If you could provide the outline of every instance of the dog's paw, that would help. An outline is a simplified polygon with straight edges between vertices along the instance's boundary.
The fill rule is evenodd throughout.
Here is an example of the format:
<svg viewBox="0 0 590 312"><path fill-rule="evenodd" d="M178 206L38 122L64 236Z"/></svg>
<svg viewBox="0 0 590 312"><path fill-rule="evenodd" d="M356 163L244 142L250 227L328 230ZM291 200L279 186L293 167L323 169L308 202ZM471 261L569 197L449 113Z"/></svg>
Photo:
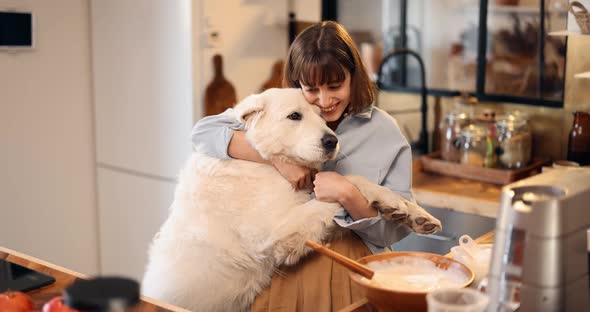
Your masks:
<svg viewBox="0 0 590 312"><path fill-rule="evenodd" d="M289 255L285 258L284 264L291 266L292 265L296 264L302 258L308 254L312 251L312 249L306 246L300 246L300 247L293 249Z"/></svg>
<svg viewBox="0 0 590 312"><path fill-rule="evenodd" d="M383 218L390 220L406 223L415 232L423 234L430 234L438 231L442 229L441 222L419 206L387 188L373 183L362 177L358 176L347 176L350 182L354 184L368 201L374 207L380 211Z"/></svg>
<svg viewBox="0 0 590 312"><path fill-rule="evenodd" d="M274 247L273 254L274 261L276 266L279 266L284 264L288 265L292 265L296 263L303 257L308 254L311 250L309 247L305 246L305 238L299 233L293 233L284 240L280 242Z"/></svg>
<svg viewBox="0 0 590 312"><path fill-rule="evenodd" d="M388 205L391 204L377 201L373 201L371 205L380 211L384 219L406 223L414 232L422 234L431 234L441 230L442 228L441 222L436 218L431 215L422 208L411 202L404 199L392 205Z"/></svg>
<svg viewBox="0 0 590 312"><path fill-rule="evenodd" d="M383 218L390 220L397 221L401 221L405 220L408 216L408 208L406 204L401 200L394 203L375 200L371 202L371 206L381 212Z"/></svg>
<svg viewBox="0 0 590 312"><path fill-rule="evenodd" d="M431 215L422 208L414 203L408 201L407 203L411 212L408 216L405 221L410 228L417 233L424 234L431 234L442 230L442 226L441 221Z"/></svg>

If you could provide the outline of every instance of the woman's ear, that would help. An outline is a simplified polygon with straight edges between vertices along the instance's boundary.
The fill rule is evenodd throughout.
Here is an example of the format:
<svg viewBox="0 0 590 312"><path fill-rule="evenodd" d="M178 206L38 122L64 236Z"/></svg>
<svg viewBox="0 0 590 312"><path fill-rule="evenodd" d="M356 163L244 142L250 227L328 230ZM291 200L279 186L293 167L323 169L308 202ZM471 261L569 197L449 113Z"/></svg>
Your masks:
<svg viewBox="0 0 590 312"><path fill-rule="evenodd" d="M259 94L255 94L249 96L244 99L234 107L234 109L237 118L240 122L244 123L253 116L262 111L264 107L264 103L262 98Z"/></svg>

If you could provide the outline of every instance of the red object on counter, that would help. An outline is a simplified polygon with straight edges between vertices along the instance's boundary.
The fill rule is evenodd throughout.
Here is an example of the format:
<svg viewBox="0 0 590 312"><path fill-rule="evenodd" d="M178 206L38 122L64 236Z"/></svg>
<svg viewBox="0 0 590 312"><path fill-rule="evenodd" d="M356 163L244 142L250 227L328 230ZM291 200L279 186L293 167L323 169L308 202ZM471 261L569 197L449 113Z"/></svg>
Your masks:
<svg viewBox="0 0 590 312"><path fill-rule="evenodd" d="M45 303L42 309L42 312L80 312L77 310L73 309L66 305L63 301L63 297L59 296L58 296L49 301L49 302Z"/></svg>
<svg viewBox="0 0 590 312"><path fill-rule="evenodd" d="M25 293L16 291L8 291L0 294L0 311L13 312L26 312L35 311L35 306L32 300Z"/></svg>

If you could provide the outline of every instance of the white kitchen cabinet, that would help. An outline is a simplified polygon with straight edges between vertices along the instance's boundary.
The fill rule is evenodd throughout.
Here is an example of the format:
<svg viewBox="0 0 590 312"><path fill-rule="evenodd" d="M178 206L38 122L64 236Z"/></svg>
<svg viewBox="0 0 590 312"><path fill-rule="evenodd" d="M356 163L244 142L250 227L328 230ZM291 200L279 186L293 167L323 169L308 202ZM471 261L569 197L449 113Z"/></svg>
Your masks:
<svg viewBox="0 0 590 312"><path fill-rule="evenodd" d="M193 24L199 24L199 18L193 21L194 14L198 13L190 0L158 1L153 0L95 0L91 2L93 75L95 115L97 186L99 232L100 273L122 275L140 279L146 263L149 242L168 214L168 207L172 201L176 175L192 151L191 132L194 120L193 98L200 98L200 89L193 87L193 72L200 67L200 53L193 51Z"/></svg>
<svg viewBox="0 0 590 312"><path fill-rule="evenodd" d="M92 2L92 37L95 104L96 152L98 163L162 177L173 177L191 149L190 136L193 122L192 37L192 21L191 0L164 1L124 0L101 0Z"/></svg>
<svg viewBox="0 0 590 312"><path fill-rule="evenodd" d="M115 274L132 277L141 280L147 260L147 250L152 238L168 215L168 210L173 198L175 183L168 181L141 177L106 169L98 168L98 174L99 214L100 238L100 270L102 274L109 275Z"/></svg>

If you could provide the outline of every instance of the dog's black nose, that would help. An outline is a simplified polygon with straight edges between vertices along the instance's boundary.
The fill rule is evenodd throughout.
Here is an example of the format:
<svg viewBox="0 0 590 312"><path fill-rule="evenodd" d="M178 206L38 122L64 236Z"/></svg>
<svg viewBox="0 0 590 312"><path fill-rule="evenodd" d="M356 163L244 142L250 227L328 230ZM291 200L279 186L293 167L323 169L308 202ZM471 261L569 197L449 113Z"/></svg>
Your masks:
<svg viewBox="0 0 590 312"><path fill-rule="evenodd" d="M333 151L336 147L338 143L338 140L336 136L331 134L326 134L321 138L321 142L323 147L326 151Z"/></svg>

